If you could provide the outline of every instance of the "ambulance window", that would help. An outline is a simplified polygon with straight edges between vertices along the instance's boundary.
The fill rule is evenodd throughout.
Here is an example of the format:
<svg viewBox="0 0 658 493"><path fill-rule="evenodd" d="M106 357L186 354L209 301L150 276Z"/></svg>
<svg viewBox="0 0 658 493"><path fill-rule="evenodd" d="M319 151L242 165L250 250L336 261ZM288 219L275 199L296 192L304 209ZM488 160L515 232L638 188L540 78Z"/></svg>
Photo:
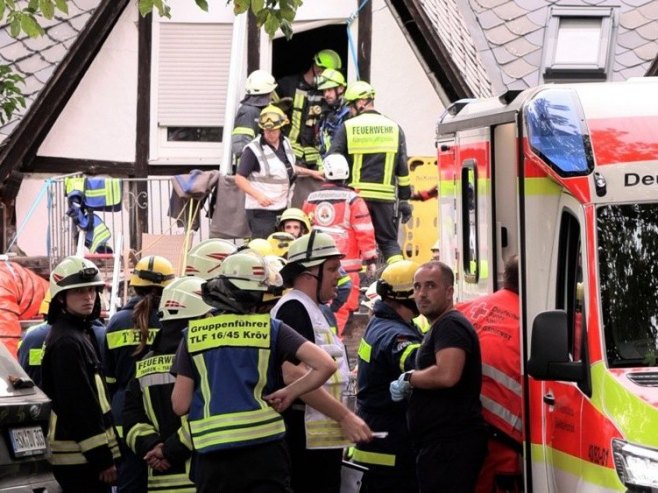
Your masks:
<svg viewBox="0 0 658 493"><path fill-rule="evenodd" d="M658 203L644 203L600 206L597 210L597 247L600 284L601 310L608 363L610 367L653 367L657 366L658 340L658 256Z"/></svg>
<svg viewBox="0 0 658 493"><path fill-rule="evenodd" d="M564 89L551 89L540 92L525 108L525 118L529 144L534 152L561 176L571 176L589 174L593 169L593 155L590 143L579 102L573 91Z"/></svg>
<svg viewBox="0 0 658 493"><path fill-rule="evenodd" d="M475 160L470 159L465 161L462 168L461 183L462 206L463 258L464 278L467 283L477 283L479 276L479 253L478 230L477 197L477 166Z"/></svg>
<svg viewBox="0 0 658 493"><path fill-rule="evenodd" d="M562 215L558 263L558 271L556 302L556 308L565 310L567 314L568 332L570 352L574 362L582 359L584 334L585 328L583 308L584 296L582 266L582 246L580 236L581 229L577 219L573 214L565 210Z"/></svg>

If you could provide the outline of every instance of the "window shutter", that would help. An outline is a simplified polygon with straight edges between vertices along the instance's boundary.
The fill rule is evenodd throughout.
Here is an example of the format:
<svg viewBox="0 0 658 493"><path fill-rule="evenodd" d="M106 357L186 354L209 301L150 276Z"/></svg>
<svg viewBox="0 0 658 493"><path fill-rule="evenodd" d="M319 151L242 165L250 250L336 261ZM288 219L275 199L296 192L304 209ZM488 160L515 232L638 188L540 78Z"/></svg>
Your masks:
<svg viewBox="0 0 658 493"><path fill-rule="evenodd" d="M160 23L158 90L158 123L160 127L180 126L203 127L218 127L223 125L226 95L228 81L232 32L232 24L200 24Z"/></svg>

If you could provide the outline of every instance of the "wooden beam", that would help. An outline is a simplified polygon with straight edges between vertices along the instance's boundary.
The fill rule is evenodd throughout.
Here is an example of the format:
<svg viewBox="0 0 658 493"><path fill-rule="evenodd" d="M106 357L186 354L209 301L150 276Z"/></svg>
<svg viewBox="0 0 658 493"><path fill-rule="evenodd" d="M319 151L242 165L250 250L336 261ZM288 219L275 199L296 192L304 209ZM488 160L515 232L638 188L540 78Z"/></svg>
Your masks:
<svg viewBox="0 0 658 493"><path fill-rule="evenodd" d="M260 29L256 23L256 18L250 8L248 15L247 40L247 72L248 74L260 68Z"/></svg>
<svg viewBox="0 0 658 493"><path fill-rule="evenodd" d="M23 171L37 173L60 174L65 174L79 172L89 175L106 175L116 177L130 177L135 175L135 163L125 162L88 159L67 158L43 156L36 156L34 160L30 163L30 168Z"/></svg>
<svg viewBox="0 0 658 493"><path fill-rule="evenodd" d="M358 53L357 55L359 67L359 75L361 80L370 82L371 78L372 33L372 2L368 0L359 12L358 19ZM358 9L363 0L357 0L356 4Z"/></svg>
<svg viewBox="0 0 658 493"><path fill-rule="evenodd" d="M12 186L5 188L4 183L13 173L17 173L25 166L29 167L39 148L74 92L125 8L130 0L103 0L79 35L67 54L14 130L0 153L0 196L5 203L11 203L15 198L18 188Z"/></svg>

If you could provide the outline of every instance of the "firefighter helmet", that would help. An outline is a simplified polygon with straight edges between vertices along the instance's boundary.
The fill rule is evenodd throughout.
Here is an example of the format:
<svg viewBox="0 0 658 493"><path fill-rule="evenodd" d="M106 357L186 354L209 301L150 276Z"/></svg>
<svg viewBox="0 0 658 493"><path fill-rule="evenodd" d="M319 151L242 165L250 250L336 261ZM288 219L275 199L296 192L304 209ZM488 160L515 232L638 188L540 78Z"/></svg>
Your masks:
<svg viewBox="0 0 658 493"><path fill-rule="evenodd" d="M265 292L273 288L277 288L282 286L282 282L281 277L278 272L274 272L274 264L270 265L261 255L239 252L226 258L221 267L219 273L219 277L228 281L233 285L243 291L260 291Z"/></svg>
<svg viewBox="0 0 658 493"><path fill-rule="evenodd" d="M196 276L205 280L209 279L218 275L218 271L224 259L229 255L236 251L236 247L231 243L227 241L213 238L205 240L192 248L187 254L185 274L189 276Z"/></svg>
<svg viewBox="0 0 658 493"><path fill-rule="evenodd" d="M261 238L256 238L252 240L247 244L248 249L261 256L262 257L274 254L272 247L269 241Z"/></svg>
<svg viewBox="0 0 658 493"><path fill-rule="evenodd" d="M325 49L318 52L314 55L313 60L314 64L324 69L336 69L340 70L342 67L342 62L340 56L336 51L329 49Z"/></svg>
<svg viewBox="0 0 658 493"><path fill-rule="evenodd" d="M201 295L204 279L192 276L187 276L176 279L165 287L163 290L159 306L159 315L161 320L190 319L197 318L203 316L212 310L212 307L206 304L203 300Z"/></svg>
<svg viewBox="0 0 658 493"><path fill-rule="evenodd" d="M258 124L261 129L271 130L274 129L279 129L288 124L289 122L287 117L283 110L277 106L271 104L262 109L258 120Z"/></svg>
<svg viewBox="0 0 658 493"><path fill-rule="evenodd" d="M50 303L52 298L50 293L50 289L49 288L46 292L44 297L40 304L38 312L38 314L43 315L47 315L49 308Z"/></svg>
<svg viewBox="0 0 658 493"><path fill-rule="evenodd" d="M352 102L363 99L375 99L375 90L368 82L358 80L353 82L348 85L346 90L344 96L345 101Z"/></svg>
<svg viewBox="0 0 658 493"><path fill-rule="evenodd" d="M324 173L326 180L346 180L349 176L349 165L345 157L340 154L330 154L324 158L323 163Z"/></svg>
<svg viewBox="0 0 658 493"><path fill-rule="evenodd" d="M370 310L372 310L376 301L380 300L381 298L377 293L377 280L369 285L364 294L365 300L360 303L366 307Z"/></svg>
<svg viewBox="0 0 658 493"><path fill-rule="evenodd" d="M160 287L164 287L172 281L175 277L174 269L170 261L164 257L155 255L142 258L136 265L129 282L130 286L137 287L147 287L151 286Z"/></svg>
<svg viewBox="0 0 658 493"><path fill-rule="evenodd" d="M261 95L268 94L274 91L277 86L275 79L268 71L258 69L250 73L245 82L245 92L249 95Z"/></svg>
<svg viewBox="0 0 658 493"><path fill-rule="evenodd" d="M322 264L326 260L333 257L344 257L344 255L339 251L333 238L325 233L314 231L309 234L304 235L297 239L290 245L288 253L288 264L281 272L285 271L287 267L293 264L299 264L307 268Z"/></svg>
<svg viewBox="0 0 658 493"><path fill-rule="evenodd" d="M320 74L317 89L322 90L330 89L338 87L345 87L346 85L345 79L343 75L339 70L333 69L326 69Z"/></svg>
<svg viewBox="0 0 658 493"><path fill-rule="evenodd" d="M420 266L416 263L409 260L401 260L387 266L382 273L380 278L377 282L377 294L384 299L391 299L401 301L414 299L414 288L413 290L414 275Z"/></svg>
<svg viewBox="0 0 658 493"><path fill-rule="evenodd" d="M50 276L50 285L49 290L51 295L51 299L54 298L61 292L75 288L92 286L101 287L105 285L104 281L101 279L99 270L95 264L89 260L78 256L69 256L60 262L53 270Z"/></svg>
<svg viewBox="0 0 658 493"><path fill-rule="evenodd" d="M282 214L279 218L278 223L278 227L281 228L283 227L286 221L293 220L299 221L305 229L302 234L308 234L311 230L311 223L308 217L301 209L297 208L287 208Z"/></svg>
<svg viewBox="0 0 658 493"><path fill-rule="evenodd" d="M285 232L275 232L270 235L267 239L270 245L273 254L279 257L286 257L287 255L290 244L296 239L292 234Z"/></svg>

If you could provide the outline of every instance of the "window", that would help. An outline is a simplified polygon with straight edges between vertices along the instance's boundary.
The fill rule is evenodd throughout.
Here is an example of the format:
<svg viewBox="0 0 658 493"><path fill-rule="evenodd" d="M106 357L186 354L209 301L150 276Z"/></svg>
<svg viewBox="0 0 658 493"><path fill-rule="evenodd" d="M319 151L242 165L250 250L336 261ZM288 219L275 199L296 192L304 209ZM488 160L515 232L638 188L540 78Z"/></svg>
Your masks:
<svg viewBox="0 0 658 493"><path fill-rule="evenodd" d="M190 22L159 22L154 25L154 45L156 49L154 53L154 110L153 135L151 158L152 162L189 162L192 157L197 161L219 162L221 155L221 147L227 91L232 33L232 25L215 22L204 23Z"/></svg>
<svg viewBox="0 0 658 493"><path fill-rule="evenodd" d="M553 7L546 33L546 39L544 55L544 79L548 81L573 80L605 80L607 76L613 28L613 9L600 7Z"/></svg>
<svg viewBox="0 0 658 493"><path fill-rule="evenodd" d="M480 270L479 259L478 225L477 202L477 168L476 163L473 159L465 160L462 169L461 179L462 211L463 263L465 281L469 283L478 283Z"/></svg>

